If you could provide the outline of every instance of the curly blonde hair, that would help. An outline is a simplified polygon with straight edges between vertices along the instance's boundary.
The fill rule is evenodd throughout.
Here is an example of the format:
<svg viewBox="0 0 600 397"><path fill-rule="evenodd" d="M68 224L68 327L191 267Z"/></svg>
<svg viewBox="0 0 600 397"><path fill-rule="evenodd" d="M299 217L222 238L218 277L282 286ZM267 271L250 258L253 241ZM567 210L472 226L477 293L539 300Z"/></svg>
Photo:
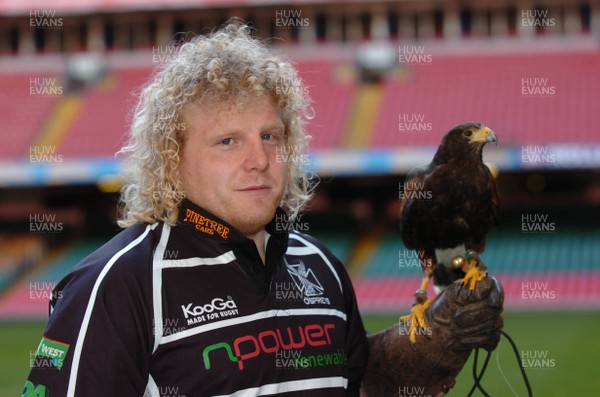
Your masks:
<svg viewBox="0 0 600 397"><path fill-rule="evenodd" d="M171 60L156 71L152 80L142 91L133 116L129 141L118 153L126 155L125 168L127 178L121 192L122 217L117 223L124 228L137 223L154 223L161 220L173 226L177 223L178 209L185 196L179 177L179 165L181 150L186 141L185 124L181 122L182 110L187 104L226 101L233 101L239 106L258 95L269 95L279 107L285 129L286 153L292 153L288 162L288 177L281 205L294 218L310 198L314 187L313 176L307 171L306 162L309 138L304 128L305 122L314 116L307 91L296 70L291 63L272 54L264 43L253 37L250 27L237 21L230 21L219 30L208 35L195 37L175 49Z"/></svg>

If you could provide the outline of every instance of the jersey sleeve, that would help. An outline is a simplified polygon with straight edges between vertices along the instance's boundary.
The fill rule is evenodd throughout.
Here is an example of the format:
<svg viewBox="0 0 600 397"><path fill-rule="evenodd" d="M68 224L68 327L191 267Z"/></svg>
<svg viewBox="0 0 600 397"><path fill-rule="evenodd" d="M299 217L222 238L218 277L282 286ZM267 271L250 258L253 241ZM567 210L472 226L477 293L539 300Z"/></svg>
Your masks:
<svg viewBox="0 0 600 397"><path fill-rule="evenodd" d="M118 258L99 255L92 255L61 281L54 290L51 302L51 313L47 327L35 353L35 358L23 392L24 397L35 396L143 396L148 380L150 356L153 348L152 287L151 256L143 254L139 249L129 251Z"/></svg>

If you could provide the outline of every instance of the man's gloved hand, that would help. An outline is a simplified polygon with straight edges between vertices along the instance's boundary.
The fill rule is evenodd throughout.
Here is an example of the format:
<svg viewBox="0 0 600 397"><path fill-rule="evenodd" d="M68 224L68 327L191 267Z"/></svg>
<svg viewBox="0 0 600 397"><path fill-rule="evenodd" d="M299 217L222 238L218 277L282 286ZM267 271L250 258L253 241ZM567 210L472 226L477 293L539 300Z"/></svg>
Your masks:
<svg viewBox="0 0 600 397"><path fill-rule="evenodd" d="M503 324L502 316L504 293L501 284L491 276L477 283L475 290L470 295L467 287L462 288L462 280L457 280L436 297L425 314L427 328L417 338L415 349L411 348L409 340L409 325L401 323L369 337L370 348L369 361L363 381L363 395L374 397L392 396L397 397L416 395L421 396L439 396L447 392L455 383L455 377L460 372L473 348L495 349L500 339L500 330Z"/></svg>
<svg viewBox="0 0 600 397"><path fill-rule="evenodd" d="M474 348L481 348L490 351L495 349L500 339L500 330L503 324L502 314L504 297L504 292L499 282L492 277L488 277L478 283L473 293L469 295L469 289L462 286L462 280L458 280L449 286L435 299L430 308L425 314L429 325L433 328L437 325L441 336L447 339L449 348L456 350L470 350Z"/></svg>

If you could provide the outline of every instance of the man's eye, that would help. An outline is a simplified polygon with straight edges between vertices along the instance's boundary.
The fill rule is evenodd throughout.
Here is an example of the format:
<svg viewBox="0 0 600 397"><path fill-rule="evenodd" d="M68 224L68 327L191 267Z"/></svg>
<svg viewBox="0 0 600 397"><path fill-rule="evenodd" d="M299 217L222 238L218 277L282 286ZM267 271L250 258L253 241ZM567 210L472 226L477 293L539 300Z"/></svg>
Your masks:
<svg viewBox="0 0 600 397"><path fill-rule="evenodd" d="M231 138L226 138L222 140L219 142L223 145L229 145L233 143L233 139Z"/></svg>
<svg viewBox="0 0 600 397"><path fill-rule="evenodd" d="M265 140L270 140L274 139L273 135L270 133L263 133L261 136L262 139Z"/></svg>

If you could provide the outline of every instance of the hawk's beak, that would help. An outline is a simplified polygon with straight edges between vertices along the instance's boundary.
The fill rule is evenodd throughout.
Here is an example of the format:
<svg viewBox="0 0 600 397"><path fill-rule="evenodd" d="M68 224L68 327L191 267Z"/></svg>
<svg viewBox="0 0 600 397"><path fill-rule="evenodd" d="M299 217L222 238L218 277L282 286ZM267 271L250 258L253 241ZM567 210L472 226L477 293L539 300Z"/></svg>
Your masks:
<svg viewBox="0 0 600 397"><path fill-rule="evenodd" d="M476 143L498 142L498 140L494 132L488 127L482 127L482 128L475 130L471 142Z"/></svg>

